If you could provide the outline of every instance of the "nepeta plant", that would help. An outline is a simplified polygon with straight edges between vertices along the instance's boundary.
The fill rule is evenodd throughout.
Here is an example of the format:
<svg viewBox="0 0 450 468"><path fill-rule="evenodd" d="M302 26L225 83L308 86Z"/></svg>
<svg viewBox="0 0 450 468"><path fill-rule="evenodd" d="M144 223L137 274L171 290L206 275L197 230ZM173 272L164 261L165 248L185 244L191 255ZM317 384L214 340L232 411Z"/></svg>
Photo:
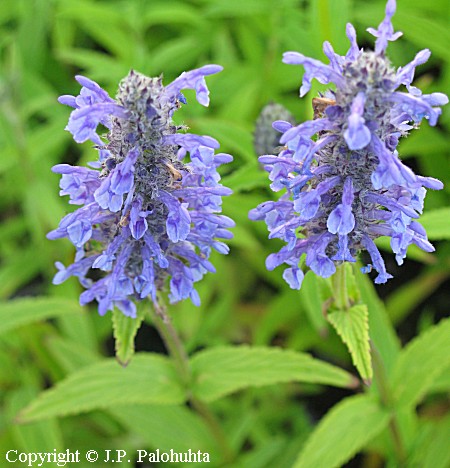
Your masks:
<svg viewBox="0 0 450 468"><path fill-rule="evenodd" d="M231 190L221 185L217 167L232 160L229 154L214 154L219 145L212 137L183 133L186 127L175 125L172 119L174 112L186 101L180 90L188 88L195 89L198 102L207 107L209 103L209 94L204 77L219 72L222 68L216 65L207 65L201 68L183 73L169 85L163 86L161 78L149 78L132 70L121 82L115 101L96 83L82 76L75 77L82 87L79 97L61 96L58 101L74 108L67 127L78 144L91 139L99 152L99 161L90 168L61 164L52 168L54 172L62 174L60 195L69 195L70 203L83 206L63 218L58 228L47 235L51 239L68 237L77 249L75 262L67 268L59 262L55 265L59 270L52 282L58 284L75 275L86 289L80 296L81 305L97 299L101 315L117 306L125 315L133 317L137 314L134 300L141 300L149 296L156 303L158 293L170 279L170 301L175 302L190 297L196 306L201 301L193 285L208 271L213 272L215 267L208 261L212 248L223 254L229 253L227 245L217 239L229 239L233 235L226 229L235 225L230 218L220 215L222 196L229 195ZM105 141L96 132L99 123L109 129ZM96 269L106 273L96 281L89 275ZM184 161L189 151L190 162Z"/></svg>
<svg viewBox="0 0 450 468"><path fill-rule="evenodd" d="M395 71L385 53L388 42L396 40L402 33L394 31L391 20L396 8L395 0L388 0L386 8L386 16L377 29L367 29L376 38L374 51L359 49L354 26L347 24L346 32L351 45L345 57L336 54L329 42L324 42L323 51L331 63L325 64L296 52L286 52L283 57L284 63L304 66L305 70L300 91L301 98L310 90L313 77L323 84L334 83L337 89L327 91L326 95L315 102L316 118L296 126L284 121L275 121L272 126L282 134L280 142L284 147L278 155L263 155L259 159L269 173L272 191L285 191L279 200L264 202L249 213L252 220L265 220L272 238L282 238L287 244L278 252L267 257L266 266L271 270L285 262L288 266L283 275L291 288L300 289L304 274L299 264L301 256L306 253L306 266L320 276L326 278L332 275L340 262L354 262L359 251L367 250L374 264L363 267L362 272L369 272L373 267L378 273L374 283L385 283L391 276L386 270L384 262L373 240L381 236L389 236L398 265L402 264L408 246L413 243L429 253L434 250L417 218L422 211L426 188L438 190L443 187L441 182L432 178L419 176L401 162L396 149L400 138L416 127L425 117L434 127L441 112L440 106L448 102L447 96L440 93L425 95L412 84L416 66L425 63L431 54L427 49L420 51L410 63Z"/></svg>

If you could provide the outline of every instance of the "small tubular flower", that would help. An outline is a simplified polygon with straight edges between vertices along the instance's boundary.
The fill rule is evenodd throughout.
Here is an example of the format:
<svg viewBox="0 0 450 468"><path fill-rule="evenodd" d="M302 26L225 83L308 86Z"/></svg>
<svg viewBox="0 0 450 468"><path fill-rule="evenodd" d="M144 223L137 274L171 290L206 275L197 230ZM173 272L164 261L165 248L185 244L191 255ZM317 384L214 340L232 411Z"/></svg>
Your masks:
<svg viewBox="0 0 450 468"><path fill-rule="evenodd" d="M121 82L116 99L112 99L98 84L82 76L75 77L82 86L79 96L60 96L59 101L74 108L66 128L77 142L93 141L99 153L99 162L91 164L95 169L59 164L52 169L61 175L61 195L69 195L70 203L83 206L63 218L58 227L47 235L48 239L68 238L78 248L75 262L66 268L58 261L58 271L53 282L58 284L75 275L86 289L80 296L81 305L97 300L101 316L116 307L131 318L136 315L136 302L148 297L157 302L157 292L169 286L169 301L174 302L189 298L197 305L201 302L193 286L206 272L215 270L207 260L213 248L223 254L228 253L228 246L217 239L228 239L233 236L227 229L235 225L231 219L221 214L222 196L231 195L231 190L221 185L217 167L233 160L230 155L214 152L220 146L214 138L181 132L185 127L175 125L172 119L174 112L187 101L181 93L181 89L195 89L197 100L204 106L209 106L209 93L204 77L222 70L219 65L208 65L185 73L164 87L161 78L149 78L132 70ZM105 139L99 136L96 129L100 123L109 130ZM90 273L95 269L104 271L103 277L95 281Z"/></svg>
<svg viewBox="0 0 450 468"><path fill-rule="evenodd" d="M449 101L443 93L424 94L412 85L416 67L426 62L430 55L429 49L421 50L409 64L395 70L385 55L388 42L396 40L402 34L394 31L391 20L396 8L396 0L388 0L385 17L377 29L368 29L376 38L374 51L360 49L357 43L355 28L347 23L346 33L351 45L345 57L336 54L328 42L324 43L324 52L329 61L329 65L295 52L286 52L283 57L284 63L304 66L305 71L299 96L304 96L309 90L314 77L322 84L335 83L335 90L328 90L324 96L313 99L314 119L294 126L291 122L275 121L272 127L280 132L281 151L276 155L263 155L258 159L269 173L272 191L284 191L278 201L264 202L250 212L249 217L253 220L265 220L270 232L269 238L282 238L287 244L279 253L268 256L266 265L270 270L283 263L288 266L283 276L292 289L300 289L303 276L300 260L306 254L305 265L318 275L327 278L335 272L337 264L345 261L354 262L357 254L364 249L371 257L373 263L362 268L362 272L378 271L375 283L383 283L392 277L386 270L383 259L373 241L379 236L391 236L391 246L399 265L403 263L409 245L414 243L427 252L434 251L417 219L422 211L426 189L442 189L442 183L435 179L419 176L401 162L396 149L400 138L425 118L434 126L441 112L440 107Z"/></svg>

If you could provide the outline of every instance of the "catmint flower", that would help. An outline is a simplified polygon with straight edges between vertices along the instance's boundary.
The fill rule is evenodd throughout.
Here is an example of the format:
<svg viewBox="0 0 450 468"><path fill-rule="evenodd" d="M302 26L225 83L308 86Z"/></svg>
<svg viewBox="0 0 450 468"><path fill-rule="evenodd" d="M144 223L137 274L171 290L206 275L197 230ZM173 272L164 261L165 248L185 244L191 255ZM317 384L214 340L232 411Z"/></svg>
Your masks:
<svg viewBox="0 0 450 468"><path fill-rule="evenodd" d="M355 262L358 253L365 249L370 255L373 263L362 268L365 273L375 269L378 273L374 283L385 283L391 276L386 270L384 262L374 242L379 236L389 236L398 265L402 264L409 244L414 244L429 253L434 250L417 218L422 211L426 189L440 189L444 186L436 179L419 176L401 162L396 149L400 138L426 118L434 127L441 112L440 107L449 101L441 92L425 95L412 84L416 66L425 63L431 54L428 50L423 50L407 65L395 70L386 56L387 42L396 40L402 33L394 32L391 20L396 8L395 0L388 0L386 8L386 16L377 29L368 29L376 38L374 51L359 49L354 26L347 24L346 32L351 46L345 56L336 55L330 43L324 42L324 52L329 60L329 65L295 52L286 52L283 57L284 63L303 66L305 70L299 96L303 96L310 90L312 78L323 84L335 83L335 90L328 90L325 95L313 100L314 120L294 126L289 122L277 121L272 124L281 134L280 143L285 146L278 155L263 155L259 159L269 173L272 191L284 191L278 201L264 202L249 213L252 220L265 220L270 232L269 238L280 238L287 243L279 252L268 256L266 263L268 270L285 263L288 267L282 276L293 289L300 289L304 274L299 261L306 254L305 265L324 278L331 276L342 261Z"/></svg>
<svg viewBox="0 0 450 468"><path fill-rule="evenodd" d="M193 285L207 272L214 272L214 266L208 261L212 248L225 255L229 249L220 239L228 239L233 236L227 229L235 225L231 219L220 214L222 197L230 194L231 190L221 185L217 167L232 160L231 155L214 152L220 145L211 137L185 133L186 127L176 125L172 119L173 114L186 100L180 90L194 88L199 104L209 106L209 94L204 77L222 71L219 65L207 65L198 69L183 73L169 85L163 86L161 78L149 78L132 70L121 82L116 99L112 99L98 84L82 76L75 77L82 86L79 96L60 96L59 102L76 108L71 114L66 128L78 143L93 141L100 158L88 168L59 164L52 168L54 172L62 174L60 195L69 195L70 203L82 206L62 219L58 228L48 234L49 239L68 237L77 249L74 263L67 267L57 261L58 272L52 282L58 284L75 275L86 289L79 298L82 305L97 300L101 316L116 306L127 316L136 316L135 302L148 297L157 302L157 292L169 284L169 298L171 303L190 297L196 306L201 301ZM109 129L106 138L101 138L97 132L99 123ZM104 271L103 275L92 275L93 270Z"/></svg>

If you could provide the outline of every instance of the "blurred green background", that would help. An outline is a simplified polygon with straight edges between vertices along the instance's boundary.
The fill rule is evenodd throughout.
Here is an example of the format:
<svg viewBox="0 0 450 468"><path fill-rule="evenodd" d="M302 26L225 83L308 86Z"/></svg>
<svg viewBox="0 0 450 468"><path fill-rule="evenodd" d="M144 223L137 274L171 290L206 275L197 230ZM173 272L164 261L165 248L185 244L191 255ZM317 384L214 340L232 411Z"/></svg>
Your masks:
<svg viewBox="0 0 450 468"><path fill-rule="evenodd" d="M198 309L186 301L169 309L189 352L220 344L274 345L307 352L354 372L348 352L320 313L320 301L313 280L300 292L290 290L281 277L281 270L265 271L264 258L282 245L276 240L268 241L265 225L248 221L247 212L262 201L274 196L268 189L267 174L260 169L253 145L254 122L264 105L273 100L286 106L299 122L312 117L311 99L324 87L315 82L310 93L301 100L297 97L303 69L282 64L282 53L290 49L324 61L322 42L329 39L338 53L344 54L348 47L344 24L350 21L356 26L360 46L372 47L373 41L365 28L378 25L384 16L385 0L186 0L1 0L0 5L0 201L2 222L0 228L0 433L0 453L12 448L43 451L55 448L172 448L174 438L189 448L195 423L150 407L100 411L25 425L14 423L17 412L43 390L74 371L114 353L110 317L98 317L95 306L82 309L78 306L79 286L74 278L57 287L51 285L56 260L71 264L75 250L67 240L49 242L45 236L71 208L58 194L59 176L49 170L56 163L86 164L97 156L90 144L76 145L64 128L71 110L57 103L58 95L79 93L74 74L89 76L114 96L119 81L131 68L153 77L163 73L166 84L185 70L211 63L221 64L225 71L208 79L212 103L206 110L196 103L192 92L186 91L188 103L175 116L195 133L212 135L221 142L221 151L234 155L234 162L223 169L223 182L235 192L224 201L224 213L236 220L230 255L212 257L218 273L207 275L198 287L203 305ZM214 408L231 438L233 448L240 456L234 466L290 466L312 428L328 409L352 392L313 385L287 384L247 391L216 402ZM382 253L394 279L377 289L383 304L377 300L371 282L364 281L367 298L389 318L384 326L394 342L406 343L445 315L450 301L444 285L449 273L449 248L445 226L448 222L448 188L426 195L424 223L432 225L429 235L437 250L433 255L414 250L400 269L387 249ZM389 56L396 67L409 63L420 49L429 48L433 55L428 63L418 67L415 84L425 92L449 92L450 66L449 1L399 0L393 23L405 36L388 47ZM431 129L426 121L400 145L400 155L417 173L442 179L449 176L446 131L450 124L450 113L445 109L437 127ZM137 333L137 351L165 351L162 342L148 322ZM347 466L378 466L386 451L380 441ZM424 414L444 415L449 402L435 397L424 409ZM19 309L28 311L24 318L13 320Z"/></svg>

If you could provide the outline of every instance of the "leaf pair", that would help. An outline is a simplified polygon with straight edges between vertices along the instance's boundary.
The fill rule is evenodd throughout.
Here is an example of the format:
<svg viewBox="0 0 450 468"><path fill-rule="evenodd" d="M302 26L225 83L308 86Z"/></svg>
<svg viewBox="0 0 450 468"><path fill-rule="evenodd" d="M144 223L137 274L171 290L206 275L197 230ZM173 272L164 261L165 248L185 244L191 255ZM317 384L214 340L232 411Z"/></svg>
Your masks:
<svg viewBox="0 0 450 468"><path fill-rule="evenodd" d="M188 392L183 386L172 362L167 357L148 353L138 353L126 368L119 367L114 359L107 359L74 373L51 389L46 391L20 414L19 421L25 422L89 411L95 409L106 409L125 404L176 405L186 403ZM253 348L243 347L221 347L200 352L193 356L190 362L192 381L189 391L200 400L210 402L244 388L290 382L304 382L343 387L353 387L358 384L357 380L349 373L332 365L313 358L306 354L275 348Z"/></svg>

